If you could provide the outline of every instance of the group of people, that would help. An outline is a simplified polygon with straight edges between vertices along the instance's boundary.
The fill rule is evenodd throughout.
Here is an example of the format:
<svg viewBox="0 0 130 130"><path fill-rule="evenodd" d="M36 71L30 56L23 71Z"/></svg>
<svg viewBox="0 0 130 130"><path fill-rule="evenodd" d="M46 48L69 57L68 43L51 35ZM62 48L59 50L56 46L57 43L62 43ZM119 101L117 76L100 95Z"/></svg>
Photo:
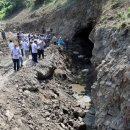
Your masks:
<svg viewBox="0 0 130 130"><path fill-rule="evenodd" d="M10 52L14 65L14 70L16 71L20 70L18 69L23 66L23 59L29 59L30 53L32 56L32 60L34 63L38 63L38 57L39 59L43 58L44 60L44 50L47 46L48 48L50 44L52 44L65 47L67 50L68 44L67 39L65 43L60 35L58 38L57 38L54 33L48 32L46 34L32 33L26 33L20 32L18 33L17 34L17 40L14 41L14 43L11 39L9 42L9 46Z"/></svg>

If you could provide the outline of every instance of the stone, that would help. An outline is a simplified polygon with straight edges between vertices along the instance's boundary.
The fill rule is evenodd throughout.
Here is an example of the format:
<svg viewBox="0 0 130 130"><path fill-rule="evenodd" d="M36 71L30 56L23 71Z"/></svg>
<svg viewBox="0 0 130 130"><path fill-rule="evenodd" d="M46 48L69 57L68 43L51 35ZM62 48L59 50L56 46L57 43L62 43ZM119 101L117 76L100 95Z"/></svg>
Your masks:
<svg viewBox="0 0 130 130"><path fill-rule="evenodd" d="M47 67L49 68L45 68L44 70L40 69L35 70L37 71L37 79L39 80L43 80L51 78L53 76L54 68L53 67L51 68Z"/></svg>
<svg viewBox="0 0 130 130"><path fill-rule="evenodd" d="M71 118L68 122L68 123L72 128L74 124L72 123L74 122Z"/></svg>
<svg viewBox="0 0 130 130"><path fill-rule="evenodd" d="M63 109L63 113L66 114L70 113L69 112L68 108L64 107Z"/></svg>
<svg viewBox="0 0 130 130"><path fill-rule="evenodd" d="M12 111L7 110L5 114L7 116L9 123L11 121L14 116L14 113L10 112Z"/></svg>
<svg viewBox="0 0 130 130"><path fill-rule="evenodd" d="M79 112L78 111L74 111L73 114L75 118L78 118L79 116Z"/></svg>
<svg viewBox="0 0 130 130"><path fill-rule="evenodd" d="M64 72L64 71L60 69L56 69L54 72L54 76L59 79L64 80L68 79L67 78L66 72Z"/></svg>
<svg viewBox="0 0 130 130"><path fill-rule="evenodd" d="M66 126L62 123L60 123L60 126L65 129L66 129Z"/></svg>

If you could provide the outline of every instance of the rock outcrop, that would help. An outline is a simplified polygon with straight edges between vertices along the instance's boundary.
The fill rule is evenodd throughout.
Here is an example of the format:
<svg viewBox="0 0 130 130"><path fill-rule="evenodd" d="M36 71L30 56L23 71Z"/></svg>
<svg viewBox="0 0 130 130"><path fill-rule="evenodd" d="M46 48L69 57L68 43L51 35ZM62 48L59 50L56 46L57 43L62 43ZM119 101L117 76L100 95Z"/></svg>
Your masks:
<svg viewBox="0 0 130 130"><path fill-rule="evenodd" d="M93 57L93 61L97 67L96 66L97 74L97 81L93 84L92 89L92 95L96 112L96 122L95 122L98 130L129 130L130 128L130 95L129 97L130 91L130 87L129 89L130 81L130 76L129 72L130 64L129 52L130 34L130 29L128 25L127 27L128 21L126 21L118 28L113 24L109 24L114 22L108 20L105 25L99 23L92 32L90 36L94 43ZM130 3L126 0L118 5L116 2L117 8L115 9L114 7L113 11L118 11L118 6L120 7L121 5L120 11L123 7L128 8L128 3ZM104 13L106 13L106 18L108 17L109 11ZM116 14L111 14L111 16L112 16ZM113 21L116 20L114 18ZM110 11L111 12L112 8Z"/></svg>

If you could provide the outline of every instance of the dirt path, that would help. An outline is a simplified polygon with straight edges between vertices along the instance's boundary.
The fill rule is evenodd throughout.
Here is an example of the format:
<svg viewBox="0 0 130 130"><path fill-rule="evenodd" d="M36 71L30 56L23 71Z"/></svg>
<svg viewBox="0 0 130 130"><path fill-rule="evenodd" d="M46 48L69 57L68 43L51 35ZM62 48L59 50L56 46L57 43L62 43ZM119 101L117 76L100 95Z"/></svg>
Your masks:
<svg viewBox="0 0 130 130"><path fill-rule="evenodd" d="M5 85L11 75L13 74L12 63L11 59L8 57L3 57L1 61L0 62L0 89Z"/></svg>

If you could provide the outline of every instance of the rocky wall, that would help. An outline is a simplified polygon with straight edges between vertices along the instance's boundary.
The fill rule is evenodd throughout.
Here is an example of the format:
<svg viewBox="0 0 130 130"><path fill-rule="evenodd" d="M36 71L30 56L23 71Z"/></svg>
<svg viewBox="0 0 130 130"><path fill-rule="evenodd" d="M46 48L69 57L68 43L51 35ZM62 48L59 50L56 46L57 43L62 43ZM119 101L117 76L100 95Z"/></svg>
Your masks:
<svg viewBox="0 0 130 130"><path fill-rule="evenodd" d="M97 69L97 81L93 84L92 89L92 95L96 111L96 119L95 126L96 124L98 130L129 130L130 128L130 75L130 45L129 47L130 41L130 30L129 28L124 26L119 29L117 29L113 27L95 28L95 29L91 35L92 36L93 35L94 48L93 53L94 57L93 58L94 63L97 65L96 71Z"/></svg>

